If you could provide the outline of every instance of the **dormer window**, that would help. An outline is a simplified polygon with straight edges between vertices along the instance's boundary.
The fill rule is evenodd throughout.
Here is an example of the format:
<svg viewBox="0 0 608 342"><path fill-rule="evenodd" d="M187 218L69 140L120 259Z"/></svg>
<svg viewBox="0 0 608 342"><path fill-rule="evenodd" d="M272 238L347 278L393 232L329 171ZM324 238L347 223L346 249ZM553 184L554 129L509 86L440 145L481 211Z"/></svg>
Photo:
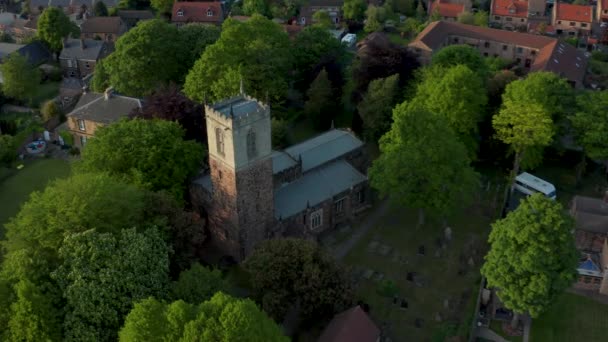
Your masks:
<svg viewBox="0 0 608 342"><path fill-rule="evenodd" d="M213 15L213 11L212 9L208 9L207 11L207 15L208 17L212 17Z"/></svg>
<svg viewBox="0 0 608 342"><path fill-rule="evenodd" d="M184 13L183 9L178 9L177 14L178 17L183 17L184 15Z"/></svg>
<svg viewBox="0 0 608 342"><path fill-rule="evenodd" d="M516 9L514 8L510 8L509 11L510 14L515 14L516 13Z"/></svg>

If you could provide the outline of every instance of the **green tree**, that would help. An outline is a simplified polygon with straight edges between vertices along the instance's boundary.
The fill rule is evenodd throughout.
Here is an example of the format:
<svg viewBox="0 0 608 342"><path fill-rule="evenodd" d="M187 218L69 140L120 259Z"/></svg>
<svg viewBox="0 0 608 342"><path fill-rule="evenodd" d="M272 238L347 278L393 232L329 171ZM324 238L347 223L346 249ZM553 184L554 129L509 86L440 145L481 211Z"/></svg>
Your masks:
<svg viewBox="0 0 608 342"><path fill-rule="evenodd" d="M578 108L577 112L569 117L571 123L574 130L577 143L583 147L584 152L590 159L604 161L608 173L608 118L605 114L608 107L608 91L589 91L577 96Z"/></svg>
<svg viewBox="0 0 608 342"><path fill-rule="evenodd" d="M330 113L333 113L333 109L335 100L333 94L332 86L327 76L327 72L323 69L314 80L307 92L308 101L306 101L304 111L317 128L327 128L333 118Z"/></svg>
<svg viewBox="0 0 608 342"><path fill-rule="evenodd" d="M344 58L345 52L344 46L336 39L331 34L328 30L313 26L307 27L298 34L292 44L293 67L295 71L295 79L307 87L313 79L310 75L314 76L320 65L327 65L332 63L341 65Z"/></svg>
<svg viewBox="0 0 608 342"><path fill-rule="evenodd" d="M487 27L489 22L489 16L488 12L484 11L479 11L474 14L474 25L483 27Z"/></svg>
<svg viewBox="0 0 608 342"><path fill-rule="evenodd" d="M263 309L276 319L281 320L290 307L298 305L303 319L307 321L330 318L333 314L351 306L353 296L353 290L347 274L339 264L331 256L327 254L315 243L310 241L290 238L270 240L261 243L245 262L245 268L251 276L255 299L262 304Z"/></svg>
<svg viewBox="0 0 608 342"><path fill-rule="evenodd" d="M67 341L106 341L115 340L124 318L129 312L133 302L152 296L163 299L168 292L169 250L155 227L138 233L135 229L126 229L121 232L120 238L108 233L97 233L94 229L67 237L59 251L64 263L51 275L61 287L67 302L64 325L65 329L64 336Z"/></svg>
<svg viewBox="0 0 608 342"><path fill-rule="evenodd" d="M382 30L384 25L383 25L385 18L386 20L385 13L385 9L382 7L377 7L373 5L369 5L366 11L366 19L364 27L365 32L377 32Z"/></svg>
<svg viewBox="0 0 608 342"><path fill-rule="evenodd" d="M8 165L13 162L16 158L17 152L16 154L16 149L15 142L13 137L9 135L4 135L0 134L0 164Z"/></svg>
<svg viewBox="0 0 608 342"><path fill-rule="evenodd" d="M416 9L416 18L419 20L423 20L426 16L426 11L423 4L421 0L419 0Z"/></svg>
<svg viewBox="0 0 608 342"><path fill-rule="evenodd" d="M440 21L442 18L438 7L436 7L432 12L429 18L429 21L433 22L436 21Z"/></svg>
<svg viewBox="0 0 608 342"><path fill-rule="evenodd" d="M245 15L251 16L255 14L259 14L264 16L268 16L269 14L269 9L267 4L265 0L243 0L243 11Z"/></svg>
<svg viewBox="0 0 608 342"><path fill-rule="evenodd" d="M172 283L172 298L175 300L182 300L191 304L198 304L212 297L216 292L224 290L225 291L227 286L226 282L223 280L221 271L212 269L202 266L198 263L194 263L189 270L183 271L179 276L178 281Z"/></svg>
<svg viewBox="0 0 608 342"><path fill-rule="evenodd" d="M103 93L106 89L110 87L110 77L107 70L105 66L104 60L100 60L95 67L95 71L91 80L91 89L96 92Z"/></svg>
<svg viewBox="0 0 608 342"><path fill-rule="evenodd" d="M52 100L49 100L44 103L41 109L41 113L43 118L43 120L47 121L62 114L60 109L56 101Z"/></svg>
<svg viewBox="0 0 608 342"><path fill-rule="evenodd" d="M477 141L478 125L482 118L487 102L486 88L482 79L474 72L465 65L461 64L448 68L427 69L423 74L423 78L416 91L416 96L412 101L422 108L426 108L430 112L445 118L450 126L469 150L469 158L475 159L477 148Z"/></svg>
<svg viewBox="0 0 608 342"><path fill-rule="evenodd" d="M41 74L37 68L29 64L26 58L18 53L11 53L0 67L3 76L2 91L6 96L22 101L32 98L40 84Z"/></svg>
<svg viewBox="0 0 608 342"><path fill-rule="evenodd" d="M170 15L172 11L174 0L150 0L150 4L152 8L153 8L159 13L164 15L168 14Z"/></svg>
<svg viewBox="0 0 608 342"><path fill-rule="evenodd" d="M248 341L284 342L290 340L282 334L278 325L274 322L249 299L237 299L219 292L209 300L202 303L198 306L179 301L168 304L162 303L151 297L135 304L125 321L124 326L119 335L121 342L150 341L160 340L169 341L234 341L242 340L245 336Z"/></svg>
<svg viewBox="0 0 608 342"><path fill-rule="evenodd" d="M38 19L37 24L37 34L40 39L48 44L52 51L59 53L63 47L63 39L75 30L70 20L60 8L54 7L47 7L42 13Z"/></svg>
<svg viewBox="0 0 608 342"><path fill-rule="evenodd" d="M118 91L124 94L138 97L147 95L162 84L183 79L183 69L181 65L183 57L182 53L185 49L179 38L178 30L175 26L160 19L143 21L119 38L116 43L115 51L103 61L104 69L109 76L109 83Z"/></svg>
<svg viewBox="0 0 608 342"><path fill-rule="evenodd" d="M505 306L515 312L513 323L517 323L518 314L529 313L534 319L551 305L562 292L572 284L576 277L576 268L578 255L571 232L574 228L573 220L563 208L559 202L548 199L540 194L535 194L521 201L519 207L504 218L494 223L489 238L491 248L486 257L481 272L487 279L489 286L497 288L498 295Z"/></svg>
<svg viewBox="0 0 608 342"><path fill-rule="evenodd" d="M197 60L200 58L207 47L215 43L220 38L220 28L216 26L199 23L190 23L179 27L179 35L181 40L188 48L184 53L184 57L185 61L183 61L185 67L183 71L185 75L188 72Z"/></svg>
<svg viewBox="0 0 608 342"><path fill-rule="evenodd" d="M229 19L224 22L220 38L216 43L208 47L189 73L184 86L184 92L193 100L203 102L205 98L212 101L234 96L239 87L240 79L242 79L246 92L259 99L264 99L268 95L272 102L281 102L286 96L288 88L288 76L292 68L290 45L287 35L279 25L259 15L255 15L245 23Z"/></svg>
<svg viewBox="0 0 608 342"><path fill-rule="evenodd" d="M193 141L183 141L184 132L179 123L161 120L150 120L134 119L132 120L122 120L116 123L100 128L96 131L95 138L90 141L82 152L81 161L78 166L78 170L96 172L101 171L116 176L123 177L127 180L145 189L154 191L165 190L181 199L188 178L197 172L201 162L204 158L204 152L202 146Z"/></svg>
<svg viewBox="0 0 608 342"><path fill-rule="evenodd" d="M432 65L435 66L450 67L461 64L466 65L469 69L478 73L481 78L484 82L489 75L488 73L487 66L484 62L484 60L478 50L466 45L453 45L440 49L432 58Z"/></svg>
<svg viewBox="0 0 608 342"><path fill-rule="evenodd" d="M330 16L328 12L324 10L319 10L314 13L312 17L314 25L321 28L325 29L329 29L333 27L333 23Z"/></svg>
<svg viewBox="0 0 608 342"><path fill-rule="evenodd" d="M403 206L419 209L419 225L424 222L425 210L430 210L445 217L456 209L468 205L478 185L478 174L471 168L466 148L459 140L446 121L413 104L402 103L393 110L394 122L390 131L380 139L380 157L374 161L369 171L371 185L383 195Z"/></svg>
<svg viewBox="0 0 608 342"><path fill-rule="evenodd" d="M271 120L272 145L276 149L280 149L285 147L287 138L287 130L288 124L286 120L280 119L273 117ZM1 151L0 154L1 156Z"/></svg>
<svg viewBox="0 0 608 342"><path fill-rule="evenodd" d="M467 11L464 11L458 15L457 19L459 23L470 25L474 25L475 21L475 16L471 13Z"/></svg>
<svg viewBox="0 0 608 342"><path fill-rule="evenodd" d="M351 20L357 22L363 21L367 7L366 1L362 0L345 0L343 4L342 9L344 19Z"/></svg>
<svg viewBox="0 0 608 342"><path fill-rule="evenodd" d="M60 318L59 310L53 306L48 297L43 293L31 282L27 280L21 280L15 285L15 289L17 300L10 305L10 319L8 323L6 334L6 340L17 341L58 341L61 339Z"/></svg>
<svg viewBox="0 0 608 342"><path fill-rule="evenodd" d="M93 12L95 16L103 17L108 16L108 9L106 5L103 1L96 1L93 7Z"/></svg>
<svg viewBox="0 0 608 342"><path fill-rule="evenodd" d="M377 79L370 82L367 92L358 106L358 112L362 120L366 138L376 142L385 132L389 131L392 120L392 110L399 96L399 75L395 74L386 78Z"/></svg>

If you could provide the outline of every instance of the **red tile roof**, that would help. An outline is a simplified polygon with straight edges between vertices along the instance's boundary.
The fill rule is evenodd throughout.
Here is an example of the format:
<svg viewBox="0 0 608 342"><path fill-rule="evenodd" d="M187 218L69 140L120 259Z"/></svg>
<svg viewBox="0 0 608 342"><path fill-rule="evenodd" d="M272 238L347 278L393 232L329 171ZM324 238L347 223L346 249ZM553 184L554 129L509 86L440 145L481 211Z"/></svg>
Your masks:
<svg viewBox="0 0 608 342"><path fill-rule="evenodd" d="M181 22L185 23L192 22L215 23L220 23L224 21L224 16L222 6L220 2L208 2L202 1L200 2L176 2L173 4L172 15L172 22ZM210 10L211 15L207 15ZM178 15L181 11L182 15Z"/></svg>
<svg viewBox="0 0 608 342"><path fill-rule="evenodd" d="M556 20L573 21L591 23L593 20L593 6L575 5L563 3L559 2L555 4L556 8L556 15L555 13Z"/></svg>
<svg viewBox="0 0 608 342"><path fill-rule="evenodd" d="M361 308L359 305L335 316L323 332L318 341L319 342L376 342L380 335L380 331L367 315Z"/></svg>
<svg viewBox="0 0 608 342"><path fill-rule="evenodd" d="M452 18L456 18L465 10L464 5L465 4L449 3L440 0L436 0L431 3L429 12L430 14L434 13L435 9L438 8L440 16L445 17Z"/></svg>
<svg viewBox="0 0 608 342"><path fill-rule="evenodd" d="M528 16L528 1L504 0L494 0L491 15L505 16L516 17L520 17L524 18Z"/></svg>

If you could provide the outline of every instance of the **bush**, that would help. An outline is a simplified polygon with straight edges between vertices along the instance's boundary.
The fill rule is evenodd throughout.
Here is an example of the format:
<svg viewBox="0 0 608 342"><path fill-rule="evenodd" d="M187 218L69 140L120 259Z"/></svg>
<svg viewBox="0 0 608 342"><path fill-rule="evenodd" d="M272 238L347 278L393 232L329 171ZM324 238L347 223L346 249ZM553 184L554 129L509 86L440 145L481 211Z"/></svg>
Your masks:
<svg viewBox="0 0 608 342"><path fill-rule="evenodd" d="M13 137L8 135L0 135L0 164L8 165L13 162L16 158L16 152L15 141Z"/></svg>
<svg viewBox="0 0 608 342"><path fill-rule="evenodd" d="M608 62L608 53L605 53L601 51L593 51L591 56L592 60L594 60L604 62Z"/></svg>
<svg viewBox="0 0 608 342"><path fill-rule="evenodd" d="M271 124L272 140L272 144L273 148L280 148L284 147L286 143L287 131L287 122L282 119L272 118Z"/></svg>
<svg viewBox="0 0 608 342"><path fill-rule="evenodd" d="M72 134L71 134L67 131L60 131L59 134L63 140L65 144L69 146L73 146L73 141L74 139Z"/></svg>
<svg viewBox="0 0 608 342"><path fill-rule="evenodd" d="M385 297L392 297L396 295L398 291L395 282L389 279L385 279L378 284L377 291L378 294Z"/></svg>
<svg viewBox="0 0 608 342"><path fill-rule="evenodd" d="M50 101L45 102L41 109L41 111L42 117L45 122L57 116L61 115L61 111L57 103L53 100L48 100Z"/></svg>
<svg viewBox="0 0 608 342"><path fill-rule="evenodd" d="M69 154L73 156L77 156L80 155L80 149L76 147L72 147L69 151Z"/></svg>

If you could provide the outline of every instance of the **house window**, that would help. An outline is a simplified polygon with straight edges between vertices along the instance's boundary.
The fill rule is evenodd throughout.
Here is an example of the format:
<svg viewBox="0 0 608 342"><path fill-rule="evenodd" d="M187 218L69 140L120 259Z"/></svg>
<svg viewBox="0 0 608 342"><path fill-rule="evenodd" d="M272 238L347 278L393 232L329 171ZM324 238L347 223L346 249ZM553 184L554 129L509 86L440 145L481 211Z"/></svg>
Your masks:
<svg viewBox="0 0 608 342"><path fill-rule="evenodd" d="M586 28L587 27L587 23L581 23L581 27Z"/></svg>
<svg viewBox="0 0 608 342"><path fill-rule="evenodd" d="M345 199L343 198L340 199L334 202L334 207L335 213L339 214L344 212L344 205Z"/></svg>
<svg viewBox="0 0 608 342"><path fill-rule="evenodd" d="M563 22L559 21L556 23L560 24Z"/></svg>
<svg viewBox="0 0 608 342"><path fill-rule="evenodd" d="M514 18L508 17L507 16L506 21L511 22L513 19Z"/></svg>
<svg viewBox="0 0 608 342"><path fill-rule="evenodd" d="M517 47L517 53L521 53L519 54L523 53L523 48L521 47Z"/></svg>
<svg viewBox="0 0 608 342"><path fill-rule="evenodd" d="M575 34L575 32L574 31L570 31L568 34L571 36L574 36Z"/></svg>
<svg viewBox="0 0 608 342"><path fill-rule="evenodd" d="M455 37L454 39L454 43L458 43L459 42L459 38Z"/></svg>
<svg viewBox="0 0 608 342"><path fill-rule="evenodd" d="M483 53L484 57L488 57L488 53L486 52Z"/></svg>
<svg viewBox="0 0 608 342"><path fill-rule="evenodd" d="M357 199L359 204L361 204L365 202L365 194L364 190L360 190L357 194Z"/></svg>
<svg viewBox="0 0 608 342"><path fill-rule="evenodd" d="M74 71L70 71L69 73L69 77L76 77L76 73Z"/></svg>
<svg viewBox="0 0 608 342"><path fill-rule="evenodd" d="M535 54L536 56L536 51L534 50L533 50L529 53L534 56Z"/></svg>
<svg viewBox="0 0 608 342"><path fill-rule="evenodd" d="M300 25L305 25L306 23L306 19L305 17L301 17L300 23L302 24Z"/></svg>
<svg viewBox="0 0 608 342"><path fill-rule="evenodd" d="M84 120L78 119L80 120L77 120L78 125L79 129L79 130L84 131L86 131L85 123Z"/></svg>
<svg viewBox="0 0 608 342"><path fill-rule="evenodd" d="M593 277L593 283L596 284L600 284L601 282L601 278L599 278L595 277L594 279Z"/></svg>
<svg viewBox="0 0 608 342"><path fill-rule="evenodd" d="M485 48L489 48L490 47L490 43L489 42L485 42L484 45Z"/></svg>
<svg viewBox="0 0 608 342"><path fill-rule="evenodd" d="M605 14L608 14L608 10L603 10L604 15Z"/></svg>
<svg viewBox="0 0 608 342"><path fill-rule="evenodd" d="M87 137L85 136L80 136L80 142L81 146L85 146L87 141Z"/></svg>
<svg viewBox="0 0 608 342"><path fill-rule="evenodd" d="M213 15L213 11L210 9L207 10L207 15L208 17L212 17Z"/></svg>
<svg viewBox="0 0 608 342"><path fill-rule="evenodd" d="M500 20L500 17L499 16L495 16L494 19L496 20Z"/></svg>
<svg viewBox="0 0 608 342"><path fill-rule="evenodd" d="M322 218L323 210L321 209L318 210L310 214L310 225L311 229L315 229L321 226L322 224Z"/></svg>
<svg viewBox="0 0 608 342"><path fill-rule="evenodd" d="M523 17L522 19L520 19L521 22L525 22L524 21Z"/></svg>
<svg viewBox="0 0 608 342"><path fill-rule="evenodd" d="M248 132L247 137L247 154L249 159L255 158L257 154L256 141L256 137L255 133L253 129L252 129Z"/></svg>
<svg viewBox="0 0 608 342"><path fill-rule="evenodd" d="M590 277L585 276L583 280L585 284L586 283L587 284L591 282L591 281Z"/></svg>
<svg viewBox="0 0 608 342"><path fill-rule="evenodd" d="M86 69L90 69L90 64L88 61L84 63L84 65Z"/></svg>
<svg viewBox="0 0 608 342"><path fill-rule="evenodd" d="M184 13L182 9L179 9L177 12L177 16L179 17L183 17L184 15Z"/></svg>
<svg viewBox="0 0 608 342"><path fill-rule="evenodd" d="M503 51L505 51L509 48L508 47L507 45L503 45Z"/></svg>
<svg viewBox="0 0 608 342"><path fill-rule="evenodd" d="M222 156L224 156L224 138L223 129L219 127L217 127L215 131L216 137L216 145L217 153L221 155Z"/></svg>
<svg viewBox="0 0 608 342"><path fill-rule="evenodd" d="M516 63L519 64L521 63L521 58L516 58Z"/></svg>
<svg viewBox="0 0 608 342"><path fill-rule="evenodd" d="M569 26L570 24L570 26L574 26L577 24L574 22L570 22Z"/></svg>
<svg viewBox="0 0 608 342"><path fill-rule="evenodd" d="M526 59L525 62L525 67L528 68L531 66L531 59Z"/></svg>

